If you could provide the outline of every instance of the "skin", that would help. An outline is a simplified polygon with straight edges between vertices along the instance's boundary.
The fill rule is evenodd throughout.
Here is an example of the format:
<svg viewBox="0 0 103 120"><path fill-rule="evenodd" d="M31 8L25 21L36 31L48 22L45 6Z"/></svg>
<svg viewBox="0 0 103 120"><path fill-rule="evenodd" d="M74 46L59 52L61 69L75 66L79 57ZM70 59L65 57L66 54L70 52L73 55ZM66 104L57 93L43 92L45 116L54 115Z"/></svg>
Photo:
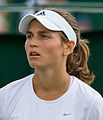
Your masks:
<svg viewBox="0 0 103 120"><path fill-rule="evenodd" d="M33 87L35 92L38 97L44 100L54 100L58 98L64 94L68 89L68 87L70 83L70 76L66 71L66 61L68 54L73 53L74 43L73 41L68 41L68 43L65 43L61 42L61 39L60 32L52 31L47 29L36 20L33 20L30 24L28 30L26 34L26 39L25 48L27 55L28 60L31 67L34 68L35 68L35 75L33 78ZM39 56L31 56L32 51L33 52L35 52L39 54Z"/></svg>

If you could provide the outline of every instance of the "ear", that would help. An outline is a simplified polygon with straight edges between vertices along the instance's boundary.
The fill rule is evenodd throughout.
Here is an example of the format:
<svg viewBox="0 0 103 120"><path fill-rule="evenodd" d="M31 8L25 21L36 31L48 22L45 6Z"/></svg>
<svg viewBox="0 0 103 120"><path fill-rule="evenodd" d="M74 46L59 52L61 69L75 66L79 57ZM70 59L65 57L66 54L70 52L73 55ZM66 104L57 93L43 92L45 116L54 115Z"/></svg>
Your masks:
<svg viewBox="0 0 103 120"><path fill-rule="evenodd" d="M67 56L73 52L75 43L73 40L69 40L71 41L67 41L69 42L67 43L66 44L63 51L63 55L66 56Z"/></svg>

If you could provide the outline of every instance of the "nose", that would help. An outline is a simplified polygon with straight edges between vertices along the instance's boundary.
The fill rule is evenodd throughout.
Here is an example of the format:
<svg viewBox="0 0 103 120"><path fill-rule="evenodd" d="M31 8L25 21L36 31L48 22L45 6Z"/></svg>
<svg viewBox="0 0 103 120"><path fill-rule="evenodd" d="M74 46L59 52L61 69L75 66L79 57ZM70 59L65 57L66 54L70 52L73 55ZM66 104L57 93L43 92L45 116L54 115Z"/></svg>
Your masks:
<svg viewBox="0 0 103 120"><path fill-rule="evenodd" d="M34 37L30 42L30 47L38 47L38 43L36 39Z"/></svg>

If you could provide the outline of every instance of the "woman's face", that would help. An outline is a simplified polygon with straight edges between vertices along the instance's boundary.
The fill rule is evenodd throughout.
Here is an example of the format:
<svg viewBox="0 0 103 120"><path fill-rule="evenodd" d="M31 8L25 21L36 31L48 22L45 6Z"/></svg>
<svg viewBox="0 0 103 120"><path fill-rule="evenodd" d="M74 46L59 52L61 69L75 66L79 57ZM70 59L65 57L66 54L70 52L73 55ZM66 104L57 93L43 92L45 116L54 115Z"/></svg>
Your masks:
<svg viewBox="0 0 103 120"><path fill-rule="evenodd" d="M54 66L58 64L61 64L63 60L63 52L64 48L62 43L61 40L60 32L57 32L46 29L45 27L36 20L33 20L30 24L30 25L26 34L26 39L27 39L25 44L25 48L26 50L27 56L30 66L34 68L38 67L41 68L39 67L44 67L53 65Z"/></svg>

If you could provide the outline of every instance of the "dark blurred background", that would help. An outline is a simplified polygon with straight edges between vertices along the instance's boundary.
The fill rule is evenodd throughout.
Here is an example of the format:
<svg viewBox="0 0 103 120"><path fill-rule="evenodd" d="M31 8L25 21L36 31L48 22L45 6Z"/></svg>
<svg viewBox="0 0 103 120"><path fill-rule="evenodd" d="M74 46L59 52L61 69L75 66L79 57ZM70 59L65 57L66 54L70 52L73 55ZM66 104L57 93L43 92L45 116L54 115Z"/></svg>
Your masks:
<svg viewBox="0 0 103 120"><path fill-rule="evenodd" d="M90 85L103 95L103 78L102 74L103 62L103 15L103 0L0 0L0 87L2 87L7 84L15 80L17 80L29 74L33 73L33 69L30 68L27 60L25 51L24 47L25 41L25 36L19 33L18 30L18 24L21 18L22 17L27 13L34 13L39 10L46 7L55 7L67 10L73 14L76 18L78 22L80 30L81 30L81 38L89 39L90 43L87 45L89 45L91 54L89 60L88 64L90 69L96 76L94 83Z"/></svg>

